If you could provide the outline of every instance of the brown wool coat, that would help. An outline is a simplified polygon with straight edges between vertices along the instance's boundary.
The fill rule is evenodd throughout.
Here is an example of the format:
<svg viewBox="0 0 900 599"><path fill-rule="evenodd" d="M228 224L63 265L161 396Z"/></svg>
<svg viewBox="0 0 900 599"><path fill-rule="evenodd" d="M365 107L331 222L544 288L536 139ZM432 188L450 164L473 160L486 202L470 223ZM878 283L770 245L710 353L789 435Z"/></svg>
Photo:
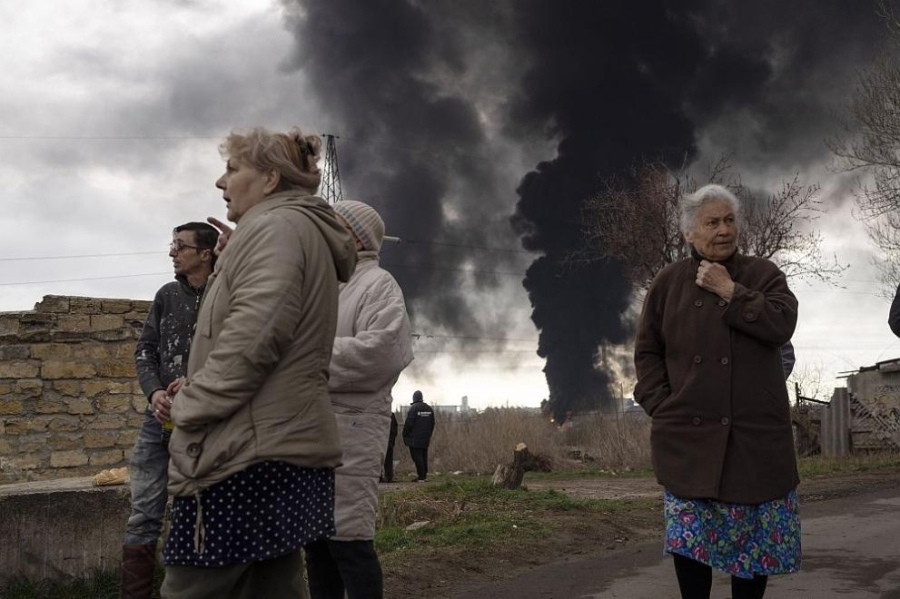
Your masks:
<svg viewBox="0 0 900 599"><path fill-rule="evenodd" d="M799 483L795 458L787 392L780 357L780 347L791 338L797 321L797 301L788 287L784 274L769 260L736 255L723 262L736 284L731 303L696 285L695 280L700 261L696 256L670 265L658 274L646 296L636 339L635 362L638 380L634 398L652 418L651 444L653 465L659 483L680 498L709 498L727 502L756 504L784 496Z"/></svg>

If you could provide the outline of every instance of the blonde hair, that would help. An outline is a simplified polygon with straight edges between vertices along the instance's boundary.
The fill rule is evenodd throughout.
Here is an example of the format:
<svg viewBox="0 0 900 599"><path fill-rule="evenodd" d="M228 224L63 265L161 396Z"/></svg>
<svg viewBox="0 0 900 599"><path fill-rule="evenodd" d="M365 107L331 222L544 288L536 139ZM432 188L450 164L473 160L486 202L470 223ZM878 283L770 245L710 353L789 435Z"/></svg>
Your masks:
<svg viewBox="0 0 900 599"><path fill-rule="evenodd" d="M280 182L275 191L282 191L299 188L315 194L321 182L321 174L316 162L321 154L321 140L319 136L304 136L301 130L296 126L287 133L273 133L262 127L257 127L244 132L233 131L218 148L222 157L237 159L261 171L274 170L280 174Z"/></svg>

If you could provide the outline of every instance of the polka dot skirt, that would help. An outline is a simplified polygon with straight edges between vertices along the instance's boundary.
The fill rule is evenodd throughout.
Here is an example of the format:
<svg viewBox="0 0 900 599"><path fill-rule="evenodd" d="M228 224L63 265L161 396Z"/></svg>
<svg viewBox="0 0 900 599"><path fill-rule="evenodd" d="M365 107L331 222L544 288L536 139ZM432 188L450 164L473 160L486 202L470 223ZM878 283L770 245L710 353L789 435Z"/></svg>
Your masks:
<svg viewBox="0 0 900 599"><path fill-rule="evenodd" d="M212 567L253 562L281 556L313 541L334 535L334 470L304 468L277 461L268 461L254 465L203 491L201 495L201 514L204 536L201 553L196 551L195 536L197 521L197 501L195 497L174 497L169 534L164 547L163 556L166 565Z"/></svg>

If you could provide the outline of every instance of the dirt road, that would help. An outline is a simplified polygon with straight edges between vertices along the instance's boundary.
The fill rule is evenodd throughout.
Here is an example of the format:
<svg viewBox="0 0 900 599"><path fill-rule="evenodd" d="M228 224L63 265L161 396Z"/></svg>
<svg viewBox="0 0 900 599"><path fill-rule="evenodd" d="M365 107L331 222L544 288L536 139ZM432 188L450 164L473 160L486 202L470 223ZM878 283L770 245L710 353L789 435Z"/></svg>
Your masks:
<svg viewBox="0 0 900 599"><path fill-rule="evenodd" d="M424 560L413 569L386 573L386 597L431 597L435 599L660 599L678 596L670 559L662 554L661 515L655 507L650 512L607 519L600 528L579 525L578 521L560 522L560 531L537 548L514 549L472 559L463 554L439 561ZM804 479L800 488L803 524L804 562L801 574L771 578L767 599L809 598L900 599L900 494L900 470L832 475ZM581 498L661 498L661 489L650 479L596 479L584 478L562 481L526 481L530 489L552 488ZM713 598L731 597L727 576L715 576Z"/></svg>

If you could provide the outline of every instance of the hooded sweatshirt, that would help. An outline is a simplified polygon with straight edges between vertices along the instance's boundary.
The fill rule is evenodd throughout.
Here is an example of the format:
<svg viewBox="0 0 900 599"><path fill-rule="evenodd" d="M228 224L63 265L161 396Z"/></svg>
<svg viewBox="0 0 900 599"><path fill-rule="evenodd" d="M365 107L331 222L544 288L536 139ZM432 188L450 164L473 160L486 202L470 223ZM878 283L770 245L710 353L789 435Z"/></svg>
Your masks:
<svg viewBox="0 0 900 599"><path fill-rule="evenodd" d="M170 443L169 490L173 495L192 495L256 463L275 459L303 467L335 467L340 463L341 448L328 394L328 372L337 318L338 283L349 279L357 262L354 242L324 200L295 190L271 195L244 214L218 260L200 308L188 366L187 382L173 400L172 417L175 427Z"/></svg>

